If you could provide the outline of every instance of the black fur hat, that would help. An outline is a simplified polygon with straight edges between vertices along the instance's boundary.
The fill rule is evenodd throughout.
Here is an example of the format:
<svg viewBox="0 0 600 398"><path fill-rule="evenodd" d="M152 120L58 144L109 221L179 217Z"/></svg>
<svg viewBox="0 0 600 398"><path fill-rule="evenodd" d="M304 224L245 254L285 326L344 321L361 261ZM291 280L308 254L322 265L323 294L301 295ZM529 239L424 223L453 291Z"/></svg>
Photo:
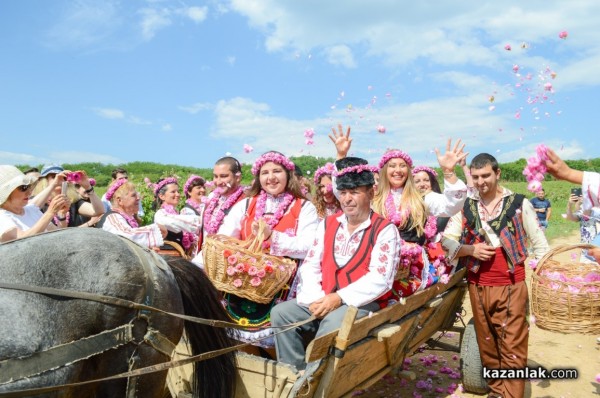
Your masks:
<svg viewBox="0 0 600 398"><path fill-rule="evenodd" d="M364 159L355 157L346 157L335 162L336 169L341 175L336 176L336 186L338 190L351 189L361 186L373 186L375 183L374 177L372 171L367 168L360 170L344 172L344 170L355 166L368 165L368 161Z"/></svg>

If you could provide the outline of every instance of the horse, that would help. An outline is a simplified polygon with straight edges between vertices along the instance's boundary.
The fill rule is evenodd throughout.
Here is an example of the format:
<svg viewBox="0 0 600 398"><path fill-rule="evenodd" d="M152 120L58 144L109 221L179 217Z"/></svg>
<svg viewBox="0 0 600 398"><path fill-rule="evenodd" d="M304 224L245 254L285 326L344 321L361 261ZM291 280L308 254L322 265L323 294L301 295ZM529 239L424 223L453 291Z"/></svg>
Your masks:
<svg viewBox="0 0 600 398"><path fill-rule="evenodd" d="M234 343L225 329L184 320L159 312L143 310L61 295L35 292L5 286L0 288L0 394L22 390L69 384L102 378L168 361L184 330L193 354L232 347ZM122 237L94 228L69 228L0 244L0 282L23 286L46 287L113 297L157 308L167 312L224 321L228 321L218 293L201 269L186 260L176 257L165 258ZM158 373L69 387L36 395L42 397L168 397L165 385L167 369ZM231 397L235 392L235 353L229 352L205 361L195 362L193 388L195 397ZM129 337L112 347L96 348L104 343L104 334ZM95 352L82 358L73 357L72 353L88 349ZM56 356L65 361L58 366L43 365L57 360Z"/></svg>

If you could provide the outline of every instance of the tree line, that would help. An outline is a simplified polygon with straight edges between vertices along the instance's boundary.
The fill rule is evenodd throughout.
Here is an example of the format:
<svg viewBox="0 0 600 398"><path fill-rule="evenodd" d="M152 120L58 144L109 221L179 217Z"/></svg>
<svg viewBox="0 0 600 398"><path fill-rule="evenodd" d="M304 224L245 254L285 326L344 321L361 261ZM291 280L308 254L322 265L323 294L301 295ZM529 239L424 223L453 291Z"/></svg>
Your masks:
<svg viewBox="0 0 600 398"><path fill-rule="evenodd" d="M153 162L144 162L137 161L117 165L94 162L72 163L66 163L61 166L69 170L84 170L88 175L96 180L98 187L105 187L110 183L112 171L117 167L121 167L128 171L130 179L136 182L140 182L147 177L154 183L160 178L168 176L175 176L184 181L191 175L195 174L204 177L209 182L212 178L212 168L199 168L170 164L164 164ZM328 162L333 162L334 158L321 158L305 155L290 158L302 171L305 176L311 179L315 170ZM526 163L526 159L521 159L512 162L500 164L503 181L520 182L526 181L522 173ZM585 160L567 160L566 163L571 167L578 170L595 171L600 172L600 158ZM251 168L252 164L242 164L242 184L248 184L252 181ZM31 165L17 165L18 168L24 171L32 167ZM464 180L464 173L457 168L457 175ZM552 180L552 176L546 175L547 180ZM44 165L35 165L41 170ZM441 170L436 168L441 177Z"/></svg>

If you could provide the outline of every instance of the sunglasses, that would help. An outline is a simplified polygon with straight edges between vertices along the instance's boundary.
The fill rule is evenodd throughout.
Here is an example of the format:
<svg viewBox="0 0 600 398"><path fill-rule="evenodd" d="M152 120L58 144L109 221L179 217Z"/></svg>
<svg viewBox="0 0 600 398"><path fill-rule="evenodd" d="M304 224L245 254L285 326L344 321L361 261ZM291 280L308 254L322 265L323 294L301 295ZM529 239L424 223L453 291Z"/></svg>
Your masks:
<svg viewBox="0 0 600 398"><path fill-rule="evenodd" d="M25 192L29 190L34 186L30 184L31 185L23 185L19 186L20 191Z"/></svg>

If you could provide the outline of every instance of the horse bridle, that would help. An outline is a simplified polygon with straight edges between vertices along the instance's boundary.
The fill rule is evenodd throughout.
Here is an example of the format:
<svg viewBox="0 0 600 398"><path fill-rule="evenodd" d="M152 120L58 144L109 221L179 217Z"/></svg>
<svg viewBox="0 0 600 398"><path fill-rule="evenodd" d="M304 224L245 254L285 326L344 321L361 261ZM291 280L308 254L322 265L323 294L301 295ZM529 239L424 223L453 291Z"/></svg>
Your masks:
<svg viewBox="0 0 600 398"><path fill-rule="evenodd" d="M28 357L14 358L0 361L0 385L13 382L72 364L111 349L130 343L140 344L145 343L170 358L177 346L156 329L151 328L151 314L158 313L187 321L215 327L245 330L247 328L235 323L201 318L170 312L153 307L155 273L145 254L144 249L129 240L125 239L141 262L146 281L142 304L120 298L85 292L47 287L8 283L0 281L0 289L15 290L92 301L125 308L138 310L136 316L128 323L119 327L35 353ZM184 359L166 362L134 370L135 361L130 361L128 371L109 377L81 382L9 392L0 392L0 397L22 397L39 394L106 381L128 378L126 397L135 397L137 377L208 359L231 352L313 321L316 317L312 316L306 320L283 326L272 334L249 343L239 344L228 348L207 352ZM137 319L147 323L147 330L142 341L135 341L134 323ZM156 253L150 252L160 260L156 262L158 267L169 274L170 270Z"/></svg>

